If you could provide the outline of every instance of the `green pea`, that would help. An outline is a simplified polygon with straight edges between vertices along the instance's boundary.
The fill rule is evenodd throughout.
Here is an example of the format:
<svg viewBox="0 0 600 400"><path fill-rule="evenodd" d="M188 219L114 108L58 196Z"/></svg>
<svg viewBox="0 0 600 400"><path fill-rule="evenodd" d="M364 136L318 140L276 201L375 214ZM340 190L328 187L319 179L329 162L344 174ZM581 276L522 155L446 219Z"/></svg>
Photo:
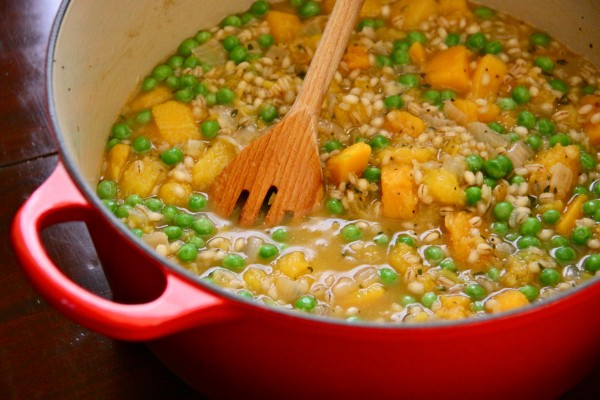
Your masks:
<svg viewBox="0 0 600 400"><path fill-rule="evenodd" d="M418 75L414 74L402 74L398 79L399 83L406 87L411 88L417 87L419 85L420 79Z"/></svg>
<svg viewBox="0 0 600 400"><path fill-rule="evenodd" d="M180 227L182 228L186 228L191 226L195 218L191 215L186 213L179 213L179 214L175 216L174 221L175 225Z"/></svg>
<svg viewBox="0 0 600 400"><path fill-rule="evenodd" d="M596 90L597 89L593 86L591 85L587 85L582 88L582 94L587 95L593 94Z"/></svg>
<svg viewBox="0 0 600 400"><path fill-rule="evenodd" d="M136 194L132 194L126 198L125 202L133 207L137 206L135 205L143 204L144 202L143 198L140 196Z"/></svg>
<svg viewBox="0 0 600 400"><path fill-rule="evenodd" d="M445 40L445 44L449 47L451 47L456 46L460 44L461 40L460 34L456 33L449 33L446 38Z"/></svg>
<svg viewBox="0 0 600 400"><path fill-rule="evenodd" d="M447 89L445 90L443 90L440 94L440 101L443 102L454 99L457 97L455 92L451 90Z"/></svg>
<svg viewBox="0 0 600 400"><path fill-rule="evenodd" d="M550 137L549 142L550 147L553 147L557 145L557 144L561 144L563 146L567 146L571 144L571 139L568 135L564 134L557 134Z"/></svg>
<svg viewBox="0 0 600 400"><path fill-rule="evenodd" d="M520 288L519 287L519 291L525 295L528 300L528 301L532 302L536 299L537 299L539 295L539 291L535 286L531 285L526 285Z"/></svg>
<svg viewBox="0 0 600 400"><path fill-rule="evenodd" d="M549 209L542 214L542 221L548 225L552 225L556 224L559 220L561 216L561 214L558 210L554 209Z"/></svg>
<svg viewBox="0 0 600 400"><path fill-rule="evenodd" d="M502 52L503 50L503 46L501 42L499 41L494 41L486 43L483 49L483 53L496 55Z"/></svg>
<svg viewBox="0 0 600 400"><path fill-rule="evenodd" d="M500 123L496 122L490 122L492 123L488 123L488 127L496 132L501 133L501 134L505 133L505 129Z"/></svg>
<svg viewBox="0 0 600 400"><path fill-rule="evenodd" d="M141 153L146 152L151 149L151 143L149 139L147 137L143 136L139 136L133 141L132 146L135 152L137 153Z"/></svg>
<svg viewBox="0 0 600 400"><path fill-rule="evenodd" d="M529 217L521 224L520 228L520 232L522 235L529 236L536 236L542 229L542 225L540 221L536 218L534 217Z"/></svg>
<svg viewBox="0 0 600 400"><path fill-rule="evenodd" d="M123 123L117 123L113 125L112 130L112 136L120 140L126 139L132 134L132 130L127 124Z"/></svg>
<svg viewBox="0 0 600 400"><path fill-rule="evenodd" d="M238 37L235 35L228 35L223 39L222 44L224 48L227 52L231 52L235 47L240 45L240 41Z"/></svg>
<svg viewBox="0 0 600 400"><path fill-rule="evenodd" d="M554 269L549 268L545 268L540 272L539 279L542 284L546 286L553 286L557 284L560 280L560 276L559 272Z"/></svg>
<svg viewBox="0 0 600 400"><path fill-rule="evenodd" d="M406 65L410 63L410 56L407 50L397 49L392 52L391 57L393 64L398 65Z"/></svg>
<svg viewBox="0 0 600 400"><path fill-rule="evenodd" d="M380 67L380 68L392 66L394 64L393 63L390 57L383 55L376 55L376 66Z"/></svg>
<svg viewBox="0 0 600 400"><path fill-rule="evenodd" d="M379 168L375 167L367 167L363 172L363 176L366 180L370 182L375 183L379 182L381 179L381 171Z"/></svg>
<svg viewBox="0 0 600 400"><path fill-rule="evenodd" d="M496 204L493 210L493 213L497 220L502 221L507 221L514 208L512 204L506 201L504 201Z"/></svg>
<svg viewBox="0 0 600 400"><path fill-rule="evenodd" d="M378 273L381 281L384 285L392 285L398 282L399 278L399 277L396 271L391 268L387 267L382 267L384 268L379 269Z"/></svg>
<svg viewBox="0 0 600 400"><path fill-rule="evenodd" d="M390 144L390 140L386 137L380 134L376 134L369 142L369 144L373 150L378 150L382 149L386 147Z"/></svg>
<svg viewBox="0 0 600 400"><path fill-rule="evenodd" d="M595 213L600 207L600 202L597 200L593 199L593 200L586 201L582 206L582 211L583 209L584 214L589 216L595 214Z"/></svg>
<svg viewBox="0 0 600 400"><path fill-rule="evenodd" d="M545 33L538 32L540 33L535 33L530 36L530 43L535 46L545 47L549 45L550 41L550 37Z"/></svg>
<svg viewBox="0 0 600 400"><path fill-rule="evenodd" d="M497 268L493 267L489 269L486 274L492 281L496 281L500 278L501 274L501 271Z"/></svg>
<svg viewBox="0 0 600 400"><path fill-rule="evenodd" d="M478 32L468 36L466 42L466 46L470 49L474 51L478 51L483 49L485 46L487 42L487 38L485 36L482 32Z"/></svg>
<svg viewBox="0 0 600 400"><path fill-rule="evenodd" d="M435 246L430 246L426 248L424 252L425 258L429 261L434 262L441 261L444 257L444 252L442 248L434 245Z"/></svg>
<svg viewBox="0 0 600 400"><path fill-rule="evenodd" d="M497 105L503 110L507 111L508 110L514 110L517 106L517 102L512 98L499 98L497 101Z"/></svg>
<svg viewBox="0 0 600 400"><path fill-rule="evenodd" d="M97 195L102 199L107 199L107 200L116 198L117 192L117 182L110 180L103 180L98 183L96 190Z"/></svg>
<svg viewBox="0 0 600 400"><path fill-rule="evenodd" d="M268 243L262 244L259 249L259 256L264 259L270 259L275 257L278 255L279 251L277 247L271 244Z"/></svg>
<svg viewBox="0 0 600 400"><path fill-rule="evenodd" d="M213 234L215 230L215 226L212 220L206 217L201 217L194 220L191 227L198 235L204 236L208 236Z"/></svg>
<svg viewBox="0 0 600 400"><path fill-rule="evenodd" d="M486 160L484 163L483 168L486 175L495 179L499 179L505 176L507 172L505 163L497 158Z"/></svg>
<svg viewBox="0 0 600 400"><path fill-rule="evenodd" d="M279 228L272 232L271 236L273 240L277 241L278 242L285 242L288 238L288 233L285 229L281 228Z"/></svg>
<svg viewBox="0 0 600 400"><path fill-rule="evenodd" d="M600 254L593 254L591 255L585 259L584 264L585 269L592 273L595 273L600 270Z"/></svg>
<svg viewBox="0 0 600 400"><path fill-rule="evenodd" d="M237 64L239 64L247 60L248 58L248 51L245 46L241 45L237 45L239 46L234 47L229 54L229 59L233 61Z"/></svg>
<svg viewBox="0 0 600 400"><path fill-rule="evenodd" d="M310 0L305 2L299 7L298 11L299 15L303 18L307 18L318 15L321 13L321 9L319 3L315 1Z"/></svg>
<svg viewBox="0 0 600 400"><path fill-rule="evenodd" d="M181 212L175 206L171 205L168 205L163 207L162 211L163 217L164 222L169 224L173 222L176 215L177 215Z"/></svg>
<svg viewBox="0 0 600 400"><path fill-rule="evenodd" d="M183 235L183 231L181 227L172 225L170 225L165 227L162 231L167 235L169 241L177 240L178 239Z"/></svg>
<svg viewBox="0 0 600 400"><path fill-rule="evenodd" d="M398 236L396 243L401 243L406 244L412 247L415 247L416 245L415 239L411 236L405 234Z"/></svg>
<svg viewBox="0 0 600 400"><path fill-rule="evenodd" d="M540 57L536 57L533 64L540 68L543 72L550 73L553 71L554 67L554 63L549 57L545 56L538 56Z"/></svg>
<svg viewBox="0 0 600 400"><path fill-rule="evenodd" d="M426 37L422 32L418 31L411 31L407 33L406 38L411 45L416 42L422 43L423 45L426 41Z"/></svg>
<svg viewBox="0 0 600 400"><path fill-rule="evenodd" d="M477 203L481 198L482 196L482 192L481 188L476 186L472 186L472 187L467 188L465 192L466 196L466 201L468 205L473 205Z"/></svg>
<svg viewBox="0 0 600 400"><path fill-rule="evenodd" d="M519 184L527 182L526 181L526 180L523 176L519 175L515 175L510 179L510 183L512 184L516 184L519 185Z"/></svg>
<svg viewBox="0 0 600 400"><path fill-rule="evenodd" d="M373 238L374 243L380 246L387 246L389 242L389 239L387 235L383 233L381 233L376 236Z"/></svg>
<svg viewBox="0 0 600 400"><path fill-rule="evenodd" d="M184 60L184 64L183 67L192 69L195 68L201 64L200 60L195 56L191 55Z"/></svg>
<svg viewBox="0 0 600 400"><path fill-rule="evenodd" d="M475 8L474 13L478 18L485 19L489 19L494 17L496 12L492 9L488 7L482 6L478 6L480 7Z"/></svg>
<svg viewBox="0 0 600 400"><path fill-rule="evenodd" d="M538 120L537 125L537 129L541 134L549 136L554 134L556 130L555 125L552 121L546 118L542 118Z"/></svg>
<svg viewBox="0 0 600 400"><path fill-rule="evenodd" d="M191 102L194 98L195 97L191 88L187 87L189 88L184 88L176 91L174 95L175 99L181 102L187 103Z"/></svg>
<svg viewBox="0 0 600 400"><path fill-rule="evenodd" d="M563 236L559 235L556 235L551 238L551 245L554 247L568 246L569 244L569 240Z"/></svg>
<svg viewBox="0 0 600 400"><path fill-rule="evenodd" d="M366 19L363 19L358 23L357 28L358 31L362 31L365 27L373 28L374 30L375 26L375 22L373 19L369 18L364 18Z"/></svg>
<svg viewBox="0 0 600 400"><path fill-rule="evenodd" d="M317 301L314 297L314 296L307 294L308 295L303 295L298 298L294 303L294 308L302 311L309 312L315 309L317 305Z"/></svg>
<svg viewBox="0 0 600 400"><path fill-rule="evenodd" d="M427 292L426 294L425 292L421 298L421 304L427 308L431 308L434 303L438 300L438 295L433 292Z"/></svg>
<svg viewBox="0 0 600 400"><path fill-rule="evenodd" d="M403 98L399 95L391 95L393 96L389 96L384 99L384 104L387 109L398 109L404 107L404 102Z"/></svg>
<svg viewBox="0 0 600 400"><path fill-rule="evenodd" d="M521 111L517 116L517 121L516 119L517 125L519 125L525 127L529 129L534 129L536 125L537 121L536 117L535 116L532 112L528 111Z"/></svg>
<svg viewBox="0 0 600 400"><path fill-rule="evenodd" d="M466 294L470 297L475 300L482 300L486 295L487 294L485 289L480 285L475 283L472 283L467 285L464 289L465 294Z"/></svg>
<svg viewBox="0 0 600 400"><path fill-rule="evenodd" d="M220 128L218 121L214 120L206 120L201 124L201 128L202 136L206 139L211 139L217 136L218 133Z"/></svg>
<svg viewBox="0 0 600 400"><path fill-rule="evenodd" d="M539 239L537 237L531 236L523 236L518 239L517 243L517 247L520 249L525 249L531 247L541 247L541 243Z"/></svg>
<svg viewBox="0 0 600 400"><path fill-rule="evenodd" d="M198 252L198 250L195 245L187 243L188 244L183 244L179 249L176 254L179 259L184 262L189 262L193 261L197 258Z"/></svg>
<svg viewBox="0 0 600 400"><path fill-rule="evenodd" d="M182 161L183 157L183 152L179 149L174 147L172 148L167 150L161 153L160 156L161 160L166 164L170 166L174 165Z"/></svg>
<svg viewBox="0 0 600 400"><path fill-rule="evenodd" d="M405 52L409 52L408 51L410 47L410 44L406 38L402 39L401 39L394 41L392 51L400 50Z"/></svg>
<svg viewBox="0 0 600 400"><path fill-rule="evenodd" d="M117 206L115 211L114 212L115 216L118 218L126 218L129 216L129 212L133 207L129 204L125 203Z"/></svg>
<svg viewBox="0 0 600 400"><path fill-rule="evenodd" d="M196 212L201 210L205 208L207 203L207 199L205 195L201 194L191 194L188 201L188 206L191 211Z"/></svg>
<svg viewBox="0 0 600 400"><path fill-rule="evenodd" d="M170 89L175 90L181 89L184 86L181 84L181 80L179 76L171 75L166 79L165 83Z"/></svg>
<svg viewBox="0 0 600 400"><path fill-rule="evenodd" d="M147 92L151 91L157 87L158 83L158 82L155 78L151 77L146 77L142 82L142 90L146 92Z"/></svg>
<svg viewBox="0 0 600 400"><path fill-rule="evenodd" d="M468 170L474 172L476 172L481 171L484 165L484 161L482 157L476 154L469 154L465 159L466 165Z"/></svg>
<svg viewBox="0 0 600 400"><path fill-rule="evenodd" d="M329 213L337 215L340 215L344 213L344 209L343 205L341 201L337 199L328 199L326 203L326 208Z"/></svg>
<svg viewBox="0 0 600 400"><path fill-rule="evenodd" d="M160 82L164 81L167 77L173 74L173 70L169 65L164 64L160 65L159 65L153 69L152 73L152 77L156 79L156 80Z"/></svg>
<svg viewBox="0 0 600 400"><path fill-rule="evenodd" d="M530 93L528 88L523 86L517 86L513 89L512 94L512 98L516 103L521 105L524 104L528 103L531 97Z"/></svg>
<svg viewBox="0 0 600 400"><path fill-rule="evenodd" d="M400 302L405 307L411 304L415 304L417 302L415 298L413 296L409 295L405 295L401 297Z"/></svg>
<svg viewBox="0 0 600 400"><path fill-rule="evenodd" d="M253 3L250 9L250 10L254 15L259 16L263 16L269 11L270 7L268 2L263 0L258 0Z"/></svg>
<svg viewBox="0 0 600 400"><path fill-rule="evenodd" d="M173 70L179 68L181 68L183 65L184 59L183 57L178 55L173 55L175 56L171 56L168 60L167 63Z"/></svg>
<svg viewBox="0 0 600 400"><path fill-rule="evenodd" d="M212 36L212 35L210 32L202 30L202 31L197 32L195 36L194 35L194 40L196 40L198 44L202 44L208 41Z"/></svg>
<svg viewBox="0 0 600 400"><path fill-rule="evenodd" d="M204 248L206 244L204 240L201 237L194 235L188 239L188 243L193 245L198 249Z"/></svg>
<svg viewBox="0 0 600 400"><path fill-rule="evenodd" d="M497 184L497 180L491 177L487 176L485 176L484 179L484 185L485 185L493 189L494 188L495 188Z"/></svg>
<svg viewBox="0 0 600 400"><path fill-rule="evenodd" d="M178 49L179 56L180 55L186 57L191 55L192 54L192 50L199 46L199 44L196 40L192 38L189 38L182 41Z"/></svg>
<svg viewBox="0 0 600 400"><path fill-rule="evenodd" d="M231 253L226 255L223 259L222 264L224 268L234 271L241 271L243 268L245 264L244 258L237 254Z"/></svg>
<svg viewBox="0 0 600 400"><path fill-rule="evenodd" d="M348 224L342 228L341 232L343 239L347 242L351 242L362 239L362 230L355 224Z"/></svg>
<svg viewBox="0 0 600 400"><path fill-rule="evenodd" d="M163 210L164 204L160 199L153 197L149 198L144 201L144 204L149 210L155 212L159 212Z"/></svg>
<svg viewBox="0 0 600 400"><path fill-rule="evenodd" d="M499 236L503 237L508 233L509 229L509 228L507 223L503 221L497 221L492 224L492 231Z"/></svg>
<svg viewBox="0 0 600 400"><path fill-rule="evenodd" d="M133 234L139 238L141 238L143 235L143 230L139 228L134 228L130 230Z"/></svg>
<svg viewBox="0 0 600 400"><path fill-rule="evenodd" d="M263 103L259 108L259 117L265 122L269 123L276 119L279 116L277 107L271 104Z"/></svg>
<svg viewBox="0 0 600 400"><path fill-rule="evenodd" d="M426 91L425 91L422 96L425 101L431 104L436 105L440 103L441 96L439 91L431 89Z"/></svg>
<svg viewBox="0 0 600 400"><path fill-rule="evenodd" d="M231 104L235 98L235 95L233 91L228 88L221 88L217 91L216 95L216 99L218 104Z"/></svg>
<svg viewBox="0 0 600 400"><path fill-rule="evenodd" d="M255 20L255 16L251 13L245 13L240 16L241 21L242 25L246 25L250 23L251 21Z"/></svg>
<svg viewBox="0 0 600 400"><path fill-rule="evenodd" d="M592 231L589 227L585 226L577 226L572 230L571 235L571 241L576 244L583 246L591 239L593 235Z"/></svg>
<svg viewBox="0 0 600 400"><path fill-rule="evenodd" d="M108 150L112 149L115 145L120 143L120 140L116 138L112 138L108 140L106 146L106 150Z"/></svg>
<svg viewBox="0 0 600 400"><path fill-rule="evenodd" d="M561 263L568 263L574 260L575 260L576 255L575 251L572 247L566 246L562 246L564 247L559 247L554 250L554 257Z"/></svg>
<svg viewBox="0 0 600 400"><path fill-rule="evenodd" d="M564 93L568 91L568 85L563 81L559 79L552 79L548 82L552 88L553 89Z"/></svg>
<svg viewBox="0 0 600 400"><path fill-rule="evenodd" d="M220 26L223 27L229 26L236 27L240 27L242 26L242 22L239 16L235 15L231 15L227 16L221 21Z"/></svg>
<svg viewBox="0 0 600 400"><path fill-rule="evenodd" d="M457 267L455 262L451 258L447 258L443 260L442 260L439 265L441 269L447 270L452 272L456 272L457 271Z"/></svg>
<svg viewBox="0 0 600 400"><path fill-rule="evenodd" d="M595 157L588 153L581 150L580 155L580 161L582 168L586 171L590 171L595 169L597 164Z"/></svg>
<svg viewBox="0 0 600 400"><path fill-rule="evenodd" d="M581 185L577 185L573 190L573 195L584 194L589 194L589 189L588 191L587 187Z"/></svg>
<svg viewBox="0 0 600 400"><path fill-rule="evenodd" d="M340 141L336 140L330 140L324 144L324 148L325 152L329 153L338 150L342 150L344 147L342 143Z"/></svg>
<svg viewBox="0 0 600 400"><path fill-rule="evenodd" d="M270 48L274 43L274 37L270 34L263 34L258 37L258 41L259 45L260 46L265 49Z"/></svg>
<svg viewBox="0 0 600 400"><path fill-rule="evenodd" d="M530 147L532 150L536 151L540 149L542 145L542 140L539 136L535 135L529 135L526 140L526 142Z"/></svg>

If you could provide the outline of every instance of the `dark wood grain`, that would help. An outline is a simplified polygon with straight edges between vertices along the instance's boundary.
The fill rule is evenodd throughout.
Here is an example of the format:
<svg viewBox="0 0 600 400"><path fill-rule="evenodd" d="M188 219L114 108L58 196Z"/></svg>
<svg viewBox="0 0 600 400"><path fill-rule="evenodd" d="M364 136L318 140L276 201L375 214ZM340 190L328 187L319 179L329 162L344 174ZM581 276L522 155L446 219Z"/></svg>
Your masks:
<svg viewBox="0 0 600 400"><path fill-rule="evenodd" d="M202 399L159 362L144 345L114 341L83 328L67 319L44 302L32 289L21 272L9 242L9 225L16 211L34 189L42 183L52 171L58 159L45 114L44 95L44 55L52 20L58 7L58 0L0 1L0 87L2 91L0 95L0 399ZM69 223L51 229L45 233L48 250L57 263L79 284L104 297L111 295L84 226L78 223ZM564 396L563 400L600 399L600 367Z"/></svg>

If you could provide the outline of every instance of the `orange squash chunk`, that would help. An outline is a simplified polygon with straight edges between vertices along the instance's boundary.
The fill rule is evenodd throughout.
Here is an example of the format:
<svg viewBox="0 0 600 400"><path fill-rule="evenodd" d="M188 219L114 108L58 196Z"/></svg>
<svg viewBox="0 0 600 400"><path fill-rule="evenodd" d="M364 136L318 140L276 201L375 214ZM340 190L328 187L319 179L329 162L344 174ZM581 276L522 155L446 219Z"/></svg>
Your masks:
<svg viewBox="0 0 600 400"><path fill-rule="evenodd" d="M382 215L387 218L404 219L412 218L417 212L418 199L413 176L413 170L412 166L406 165L388 165L383 166L381 177L382 203Z"/></svg>
<svg viewBox="0 0 600 400"><path fill-rule="evenodd" d="M476 258L471 258L471 253L477 250L478 245L487 243L480 235L473 235L470 219L477 216L473 213L465 211L447 213L444 223L449 237L449 249L452 256L457 263L459 269L463 270L471 268L476 272L487 270L492 260L492 254L481 254Z"/></svg>
<svg viewBox="0 0 600 400"><path fill-rule="evenodd" d="M453 17L464 16L470 13L468 9L466 0L439 0L439 13L444 16L449 17Z"/></svg>
<svg viewBox="0 0 600 400"><path fill-rule="evenodd" d="M471 97L476 99L479 98L483 98L496 97L499 89L507 72L507 66L501 59L491 54L487 54L480 59L473 74L472 80Z"/></svg>
<svg viewBox="0 0 600 400"><path fill-rule="evenodd" d="M370 63L369 51L365 46L359 45L355 43L350 45L347 50L343 57L343 61L345 61L349 69L359 69L363 70L369 68L371 64Z"/></svg>
<svg viewBox="0 0 600 400"><path fill-rule="evenodd" d="M423 181L427 186L430 194L434 200L436 202L443 205L453 205L462 206L464 205L465 197L464 191L461 189L456 175L441 167L440 169L430 170L424 174Z"/></svg>
<svg viewBox="0 0 600 400"><path fill-rule="evenodd" d="M469 91L471 86L471 81L469 67L471 55L470 51L464 46L456 46L439 51L432 56L423 66L423 70L425 74L425 81L435 89L451 89L458 93L463 94Z"/></svg>
<svg viewBox="0 0 600 400"><path fill-rule="evenodd" d="M508 311L514 309L527 305L529 302L527 298L523 293L516 289L509 289L496 294L492 297L486 301L485 306L486 311L493 313Z"/></svg>
<svg viewBox="0 0 600 400"><path fill-rule="evenodd" d="M330 158L327 162L327 168L331 182L337 185L342 182L347 180L350 173L354 173L359 177L368 165L369 159L371 152L371 147L365 143L360 142L354 144L343 150L338 154Z"/></svg>
<svg viewBox="0 0 600 400"><path fill-rule="evenodd" d="M425 122L418 117L406 111L400 110L391 110L386 116L385 127L393 133L400 134L405 133L415 138L419 136L426 128Z"/></svg>
<svg viewBox="0 0 600 400"><path fill-rule="evenodd" d="M390 16L392 20L402 17L403 19L403 28L409 30L418 28L420 23L426 21L431 16L437 14L438 10L438 3L434 0L401 0L391 5Z"/></svg>
<svg viewBox="0 0 600 400"><path fill-rule="evenodd" d="M409 55L412 62L413 63L417 65L421 65L425 62L426 58L426 55L425 48L422 43L418 42L415 42L410 46L409 51Z"/></svg>
<svg viewBox="0 0 600 400"><path fill-rule="evenodd" d="M297 36L302 24L298 16L289 13L272 10L267 13L266 18L270 32L277 43L286 43L297 37Z"/></svg>
<svg viewBox="0 0 600 400"><path fill-rule="evenodd" d="M572 230L575 226L577 220L583 218L583 212L582 207L584 203L588 200L588 196L584 194L579 194L569 203L565 211L559 221L555 227L556 232L562 235L568 236Z"/></svg>

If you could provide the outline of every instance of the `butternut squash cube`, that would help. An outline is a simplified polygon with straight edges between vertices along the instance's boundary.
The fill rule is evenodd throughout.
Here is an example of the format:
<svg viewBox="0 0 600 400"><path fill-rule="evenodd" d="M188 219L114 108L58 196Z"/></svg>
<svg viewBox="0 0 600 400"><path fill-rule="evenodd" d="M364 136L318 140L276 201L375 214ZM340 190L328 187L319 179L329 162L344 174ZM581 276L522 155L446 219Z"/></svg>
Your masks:
<svg viewBox="0 0 600 400"><path fill-rule="evenodd" d="M206 191L212 184L214 180L236 156L237 152L236 147L230 142L224 139L217 139L214 143L201 157L195 164L192 169L192 185L195 191Z"/></svg>
<svg viewBox="0 0 600 400"><path fill-rule="evenodd" d="M430 170L425 173L423 179L423 183L429 188L429 194L433 197L434 201L442 205L449 205L464 206L465 195L459 184L458 179L454 174L443 168L434 170Z"/></svg>
<svg viewBox="0 0 600 400"><path fill-rule="evenodd" d="M347 307L367 307L378 302L386 292L385 288L382 284L376 283L367 287L358 289L340 298L335 298L335 303Z"/></svg>
<svg viewBox="0 0 600 400"><path fill-rule="evenodd" d="M134 112L140 111L145 109L149 109L157 105L165 102L172 99L173 95L172 90L162 84L154 89L148 92L143 92L135 97L131 103L129 111Z"/></svg>
<svg viewBox="0 0 600 400"><path fill-rule="evenodd" d="M391 5L390 16L392 20L399 18L403 18L403 29L409 30L414 29L418 29L420 24L425 21L430 17L437 14L438 10L438 3L434 0L401 0Z"/></svg>
<svg viewBox="0 0 600 400"><path fill-rule="evenodd" d="M531 173L529 180L530 190L538 195L548 190L555 194L555 198L563 200L571 194L571 188L575 183L580 172L581 164L579 160L579 148L575 145L564 146L558 144L551 148L540 151L535 158L535 163L544 167L537 169Z"/></svg>
<svg viewBox="0 0 600 400"><path fill-rule="evenodd" d="M436 156L436 151L431 147L418 148L414 147L388 147L377 154L376 159L377 164L381 164L384 159L388 159L391 164L403 164L412 166L412 159L421 163L424 162L434 160Z"/></svg>
<svg viewBox="0 0 600 400"><path fill-rule="evenodd" d="M300 276L311 272L310 263L306 259L304 254L300 251L296 251L284 255L277 261L276 266L281 272L287 276L292 279L296 279Z"/></svg>
<svg viewBox="0 0 600 400"><path fill-rule="evenodd" d="M337 185L347 180L350 173L354 173L359 177L368 165L369 159L371 152L371 147L365 143L360 142L352 145L343 150L338 154L330 158L327 162L327 169L331 182Z"/></svg>
<svg viewBox="0 0 600 400"><path fill-rule="evenodd" d="M588 196L584 194L579 194L568 204L566 209L561 217L555 227L556 232L562 235L568 236L576 225L576 221L584 216L582 207L584 203L588 200Z"/></svg>
<svg viewBox="0 0 600 400"><path fill-rule="evenodd" d="M501 292L488 299L485 303L485 307L486 311L493 313L508 311L514 309L527 305L529 302L527 298L523 293L516 289L509 289Z"/></svg>
<svg viewBox="0 0 600 400"><path fill-rule="evenodd" d="M243 279L248 289L255 292L258 292L262 290L262 279L266 276L266 272L261 269L254 267L249 267L243 274Z"/></svg>
<svg viewBox="0 0 600 400"><path fill-rule="evenodd" d="M425 76L425 81L435 89L443 90L444 89L450 89L460 94L468 92L470 88L471 84L469 65L471 60L471 52L464 46L455 46L437 52L424 64L423 69Z"/></svg>
<svg viewBox="0 0 600 400"><path fill-rule="evenodd" d="M172 146L184 143L192 139L200 139L200 133L190 106L176 101L168 101L152 108L152 113L160 134L163 139Z"/></svg>
<svg viewBox="0 0 600 400"><path fill-rule="evenodd" d="M434 311L437 317L446 320L457 320L466 318L472 315L473 313L471 309L471 299L466 296L457 294L439 295L440 307Z"/></svg>
<svg viewBox="0 0 600 400"><path fill-rule="evenodd" d="M129 164L125 170L119 183L122 196L126 197L133 194L136 194L142 197L146 197L150 196L155 188L166 173L167 169L162 162L150 157L145 157L141 160L137 160Z"/></svg>
<svg viewBox="0 0 600 400"><path fill-rule="evenodd" d="M468 9L466 0L439 0L439 13L444 16L449 17L453 17L464 16L471 12Z"/></svg>
<svg viewBox="0 0 600 400"><path fill-rule="evenodd" d="M398 242L390 250L388 258L388 262L392 268L401 275L404 275L409 269L414 267L421 268L422 266L420 256L415 248L405 243ZM418 262L414 263L416 259Z"/></svg>
<svg viewBox="0 0 600 400"><path fill-rule="evenodd" d="M277 43L287 43L296 37L302 25L302 24L298 16L289 13L273 10L272 10L267 13L266 18L270 32Z"/></svg>
<svg viewBox="0 0 600 400"><path fill-rule="evenodd" d="M417 212L418 198L413 175L413 169L411 165L395 165L390 164L383 166L381 175L382 207L382 215L387 218L402 219L409 219L415 216Z"/></svg>
<svg viewBox="0 0 600 400"><path fill-rule="evenodd" d="M473 234L472 226L470 220L477 215L470 212L464 211L457 211L446 214L444 222L445 227L448 233L449 241L449 249L452 256L457 263L457 267L461 270L469 269L470 268L477 272L483 271L489 268L492 260L492 254L478 253L477 249L479 245L486 243L480 234Z"/></svg>
<svg viewBox="0 0 600 400"><path fill-rule="evenodd" d="M507 72L507 66L501 59L491 54L487 54L480 59L474 72L472 78L471 97L475 99L482 98L495 98L502 84L504 78Z"/></svg>
<svg viewBox="0 0 600 400"><path fill-rule="evenodd" d="M413 64L420 65L422 65L426 60L426 55L425 48L422 43L418 42L415 42L410 46L409 51L409 55L411 60Z"/></svg>
<svg viewBox="0 0 600 400"><path fill-rule="evenodd" d="M167 182L162 184L158 192L158 196L165 204L169 204L181 207L187 206L189 198L192 193L192 189L190 184L176 181L177 180L170 180Z"/></svg>
<svg viewBox="0 0 600 400"><path fill-rule="evenodd" d="M113 147L109 150L107 157L107 165L106 174L107 178L112 180L119 181L122 175L126 165L129 156L131 152L131 148L128 144L118 143Z"/></svg>
<svg viewBox="0 0 600 400"><path fill-rule="evenodd" d="M369 68L371 64L370 62L370 58L368 49L364 46L355 43L350 45L343 56L343 60L347 65L350 70L357 69L364 70Z"/></svg>
<svg viewBox="0 0 600 400"><path fill-rule="evenodd" d="M391 110L386 116L385 127L393 133L400 134L404 133L416 138L426 129L426 124L422 119L406 111L400 110Z"/></svg>

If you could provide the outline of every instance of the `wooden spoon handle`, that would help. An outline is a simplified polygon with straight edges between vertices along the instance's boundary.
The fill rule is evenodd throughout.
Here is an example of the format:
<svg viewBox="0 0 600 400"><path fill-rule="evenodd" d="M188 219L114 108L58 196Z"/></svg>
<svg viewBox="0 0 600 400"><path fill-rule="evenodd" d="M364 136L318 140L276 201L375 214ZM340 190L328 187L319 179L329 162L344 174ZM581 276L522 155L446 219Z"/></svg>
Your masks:
<svg viewBox="0 0 600 400"><path fill-rule="evenodd" d="M301 88L294 105L297 110L303 108L318 114L320 110L325 96L345 51L350 36L356 23L356 20L364 0L337 0L314 55Z"/></svg>

